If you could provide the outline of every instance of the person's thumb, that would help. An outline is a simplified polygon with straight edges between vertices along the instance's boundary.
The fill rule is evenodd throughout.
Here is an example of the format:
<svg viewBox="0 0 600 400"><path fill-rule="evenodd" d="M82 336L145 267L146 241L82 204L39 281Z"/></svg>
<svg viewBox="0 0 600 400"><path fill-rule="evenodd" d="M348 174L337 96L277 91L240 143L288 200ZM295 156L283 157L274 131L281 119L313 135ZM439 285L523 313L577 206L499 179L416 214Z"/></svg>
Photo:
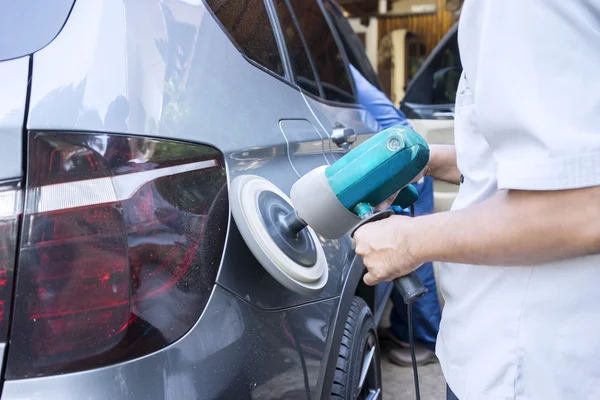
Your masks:
<svg viewBox="0 0 600 400"><path fill-rule="evenodd" d="M365 284L369 286L373 286L377 284L377 280L374 277L370 272L368 272L363 276L363 280Z"/></svg>

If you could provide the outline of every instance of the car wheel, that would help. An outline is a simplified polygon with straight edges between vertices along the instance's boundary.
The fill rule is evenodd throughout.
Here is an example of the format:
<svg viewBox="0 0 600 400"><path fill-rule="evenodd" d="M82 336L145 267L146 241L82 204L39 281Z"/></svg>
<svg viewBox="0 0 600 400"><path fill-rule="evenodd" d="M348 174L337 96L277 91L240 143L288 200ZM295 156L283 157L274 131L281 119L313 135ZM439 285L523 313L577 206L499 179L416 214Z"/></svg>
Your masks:
<svg viewBox="0 0 600 400"><path fill-rule="evenodd" d="M377 399L381 398L381 383L380 352L375 323L371 310L363 299L359 297L353 297L340 346L331 395L331 400L358 400Z"/></svg>

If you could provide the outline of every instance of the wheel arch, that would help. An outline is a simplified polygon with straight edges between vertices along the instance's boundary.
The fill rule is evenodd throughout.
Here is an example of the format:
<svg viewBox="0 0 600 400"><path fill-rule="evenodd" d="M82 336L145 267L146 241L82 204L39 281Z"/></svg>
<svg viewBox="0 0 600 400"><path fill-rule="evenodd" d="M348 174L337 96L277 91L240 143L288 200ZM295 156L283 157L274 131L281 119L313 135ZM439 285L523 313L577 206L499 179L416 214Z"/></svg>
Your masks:
<svg viewBox="0 0 600 400"><path fill-rule="evenodd" d="M332 333L329 337L325 352L322 372L319 376L315 392L315 398L324 399L330 396L338 356L338 352L342 339L347 316L349 312L353 297L356 296L363 298L372 311L375 318L376 325L378 325L391 292L391 285L380 302L382 305L376 309L377 296L375 287L372 287L365 284L362 279L365 269L361 257L355 256L350 270L345 280L344 285L339 300L335 316L332 319L331 329Z"/></svg>

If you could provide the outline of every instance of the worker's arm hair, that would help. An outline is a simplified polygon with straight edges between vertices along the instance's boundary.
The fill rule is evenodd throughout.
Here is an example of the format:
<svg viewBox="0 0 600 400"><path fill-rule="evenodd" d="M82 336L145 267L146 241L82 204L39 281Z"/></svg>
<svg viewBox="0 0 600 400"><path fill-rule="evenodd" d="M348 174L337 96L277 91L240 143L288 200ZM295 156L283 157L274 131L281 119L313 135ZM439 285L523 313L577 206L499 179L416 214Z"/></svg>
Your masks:
<svg viewBox="0 0 600 400"><path fill-rule="evenodd" d="M415 218L414 230L410 236L408 248L418 262L435 261L481 265L534 265L574 257L600 253L600 186L587 188L556 191L502 191L484 202L462 210L446 212Z"/></svg>
<svg viewBox="0 0 600 400"><path fill-rule="evenodd" d="M429 176L435 179L458 185L460 182L461 173L457 166L455 145L438 145L432 144L430 147L430 160L424 171L424 176Z"/></svg>

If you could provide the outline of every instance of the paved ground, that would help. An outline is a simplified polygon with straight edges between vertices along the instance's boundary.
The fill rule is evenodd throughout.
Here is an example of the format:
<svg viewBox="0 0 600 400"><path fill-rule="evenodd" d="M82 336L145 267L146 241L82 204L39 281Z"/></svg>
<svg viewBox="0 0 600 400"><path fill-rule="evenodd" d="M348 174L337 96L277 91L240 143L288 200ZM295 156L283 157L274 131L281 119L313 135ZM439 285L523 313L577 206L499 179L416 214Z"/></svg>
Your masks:
<svg viewBox="0 0 600 400"><path fill-rule="evenodd" d="M415 398L412 367L401 367L391 363L388 357L389 344L382 343L381 353L382 359L383 391L383 400L414 400ZM419 376L421 400L445 400L446 393L445 382L438 362L418 367ZM389 326L389 313L391 309L389 304L381 322L381 326Z"/></svg>
<svg viewBox="0 0 600 400"><path fill-rule="evenodd" d="M383 397L383 400L414 400L415 398L412 367L401 367L389 362L387 355L388 348L384 346L382 350ZM445 382L440 367L438 363L418 367L420 386L421 400L445 400Z"/></svg>

